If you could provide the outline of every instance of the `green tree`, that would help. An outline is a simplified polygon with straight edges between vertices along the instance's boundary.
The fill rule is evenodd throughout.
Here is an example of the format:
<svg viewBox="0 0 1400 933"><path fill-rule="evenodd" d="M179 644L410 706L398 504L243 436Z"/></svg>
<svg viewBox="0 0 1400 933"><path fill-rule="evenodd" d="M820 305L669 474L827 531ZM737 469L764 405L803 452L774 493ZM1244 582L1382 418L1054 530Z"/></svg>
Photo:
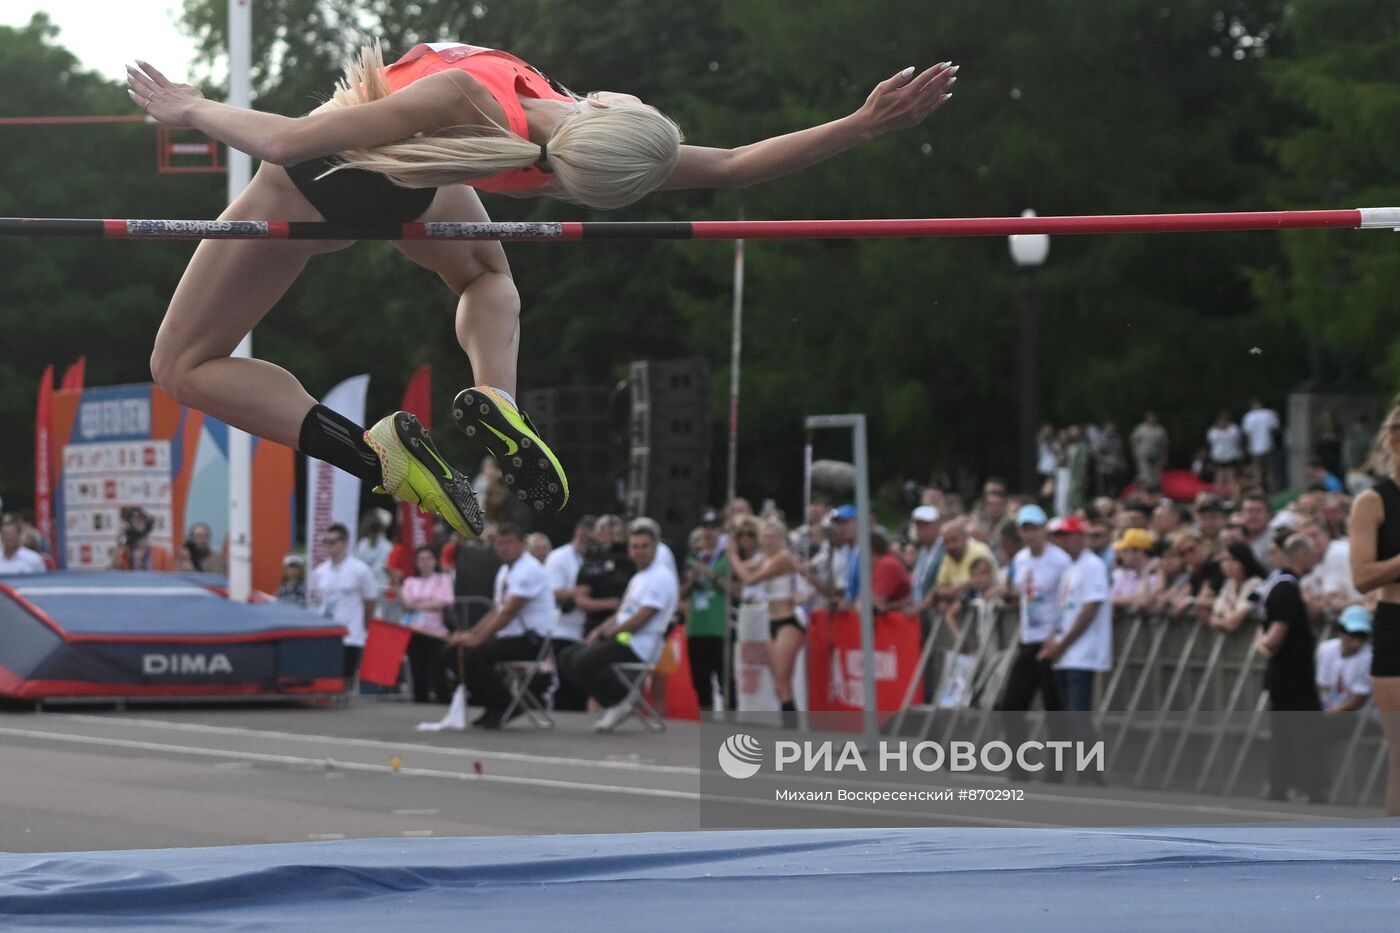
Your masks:
<svg viewBox="0 0 1400 933"><path fill-rule="evenodd" d="M152 248L147 244L67 240L8 238L0 248L0 346L0 422L4 430L6 456L0 458L0 492L11 507L32 501L34 408L39 377L47 364L54 363L59 371L82 354L88 357L87 377L90 385L149 381L150 341L192 247L186 244ZM223 202L222 175L156 175L153 128L139 125L0 126L0 150L6 154L0 180L0 216L68 217L213 216ZM58 30L40 13L25 27L0 29L0 115L8 117L131 114L133 110L120 87L81 69L74 57L57 43Z"/></svg>
<svg viewBox="0 0 1400 933"><path fill-rule="evenodd" d="M1277 97L1297 115L1277 134L1279 173L1272 188L1275 204L1291 208L1384 206L1400 203L1400 80L1400 7L1382 0L1298 0L1284 26L1297 54L1271 63L1267 73ZM1310 336L1332 353L1336 370L1316 374L1358 387L1400 385L1400 332L1396 326L1400 303L1400 263L1395 260L1393 239L1378 233L1330 236L1296 230L1283 234L1283 263L1259 270L1254 279L1257 295L1275 319Z"/></svg>
<svg viewBox="0 0 1400 933"><path fill-rule="evenodd" d="M744 192L668 192L606 217L663 219L946 216L1134 212L1254 209L1267 199L1313 201L1288 142L1320 121L1280 89L1303 42L1297 24L1341 3L1311 0L1285 21L1283 0L1087 0L1073 5L814 0L801 6L714 0L672 5L630 0L476 2L354 0L254 0L256 106L293 115L325 97L345 57L376 36L392 57L418 42L453 38L512 50L577 90L626 89L663 108L697 145L736 146L840 116L858 108L874 83L908 65L950 58L964 65L953 101L922 127L876 141L812 169ZM749 244L740 488L796 506L802 416L822 410L870 413L876 483L935 470L1016 473L1016 280L1003 239L754 243ZM1290 314L1261 314L1298 276L1292 239L1266 234L1057 238L1042 273L1042 414L1057 423L1112 417L1128 428L1147 406L1161 411L1185 458L1217 410L1258 394L1278 398L1302 373L1307 342ZM630 359L705 355L715 375L713 423L724 424L732 247L728 243L521 244L508 250L524 304L521 387L613 383ZM452 331L453 297L432 277L409 268L390 244L376 243L318 259L256 332L257 354L292 369L317 396L342 377L369 370L372 411L392 409L414 364L434 362L440 399L472 378ZM36 352L2 358L0 418L22 426L41 364L92 348L94 382L143 379L150 339L189 247L10 241L7 255L27 270L22 283L7 281L0 312L21 323ZM128 150L62 142L30 144L0 187L7 214L132 216L144 205L167 216L212 216L223 190L206 179L155 178L140 153L150 130L130 127ZM118 86L79 73L42 25L0 33L0 68L52 82L34 99L5 98L5 112L130 112ZM186 0L185 19L213 62L224 43L225 0ZM487 199L498 219L603 217L560 202ZM438 411L447 453L464 459L469 450ZM1392 177L1359 165L1338 164L1335 177ZM1372 51L1376 69L1390 67L1380 35ZM1331 250L1330 233L1295 238ZM4 481L28 487L11 458ZM1288 178L1275 181L1275 157L1290 165Z"/></svg>

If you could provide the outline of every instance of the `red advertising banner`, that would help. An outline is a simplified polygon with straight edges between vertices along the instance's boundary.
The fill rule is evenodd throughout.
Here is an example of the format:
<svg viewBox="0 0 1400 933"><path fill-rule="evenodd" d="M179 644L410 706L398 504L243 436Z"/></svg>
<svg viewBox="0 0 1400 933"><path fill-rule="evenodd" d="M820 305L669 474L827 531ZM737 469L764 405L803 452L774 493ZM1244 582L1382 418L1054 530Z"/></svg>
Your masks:
<svg viewBox="0 0 1400 933"><path fill-rule="evenodd" d="M809 709L813 712L847 712L862 710L864 670L858 614L852 611L834 613L817 611L812 614L808 629L807 652ZM882 721L898 711L910 680L914 675L921 649L918 619L898 613L885 613L875 616L875 650L876 702Z"/></svg>
<svg viewBox="0 0 1400 933"><path fill-rule="evenodd" d="M399 543L407 549L409 555L414 554L418 547L432 543L433 519L432 514L419 514L417 507L410 503L400 502L399 507ZM410 379L403 398L401 409L414 415L426 426L431 426L431 364L423 364Z"/></svg>
<svg viewBox="0 0 1400 933"><path fill-rule="evenodd" d="M59 386L61 390L82 390L85 386L85 373L86 357L82 356L65 370Z"/></svg>
<svg viewBox="0 0 1400 933"><path fill-rule="evenodd" d="M49 544L52 553L58 554L54 536L52 492L53 473L51 459L51 415L54 367L51 363L43 372L40 382L35 417L35 440L34 459L35 481L35 525Z"/></svg>

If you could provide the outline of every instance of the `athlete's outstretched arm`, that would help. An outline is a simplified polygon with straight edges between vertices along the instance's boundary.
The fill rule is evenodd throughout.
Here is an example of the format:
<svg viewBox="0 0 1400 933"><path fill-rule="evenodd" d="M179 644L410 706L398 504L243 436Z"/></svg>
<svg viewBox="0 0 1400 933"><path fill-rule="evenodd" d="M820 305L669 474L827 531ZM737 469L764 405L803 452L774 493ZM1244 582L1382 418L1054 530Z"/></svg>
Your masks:
<svg viewBox="0 0 1400 933"><path fill-rule="evenodd" d="M306 116L293 118L230 106L203 98L198 88L170 81L154 67L142 62L139 69L128 66L128 93L134 101L162 124L193 127L214 138L263 161L286 165L354 148L366 148L404 140L418 133L430 133L446 127L485 123L481 106L498 107L475 79L458 71L429 76L392 95L373 102L352 107L320 109Z"/></svg>
<svg viewBox="0 0 1400 933"><path fill-rule="evenodd" d="M741 188L792 173L881 135L918 124L949 99L958 68L945 61L916 75L910 68L878 84L858 111L835 121L733 149L682 146L678 165L661 189L696 188Z"/></svg>

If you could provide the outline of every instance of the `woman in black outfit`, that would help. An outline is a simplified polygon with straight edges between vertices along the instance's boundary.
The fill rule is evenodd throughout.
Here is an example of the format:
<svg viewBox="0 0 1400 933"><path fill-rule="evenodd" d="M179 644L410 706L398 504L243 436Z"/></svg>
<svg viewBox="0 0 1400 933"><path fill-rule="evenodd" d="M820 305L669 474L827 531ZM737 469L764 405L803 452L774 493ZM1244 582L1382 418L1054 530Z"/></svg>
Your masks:
<svg viewBox="0 0 1400 933"><path fill-rule="evenodd" d="M1356 498L1348 524L1350 543L1350 558L1354 585L1363 594L1379 590L1379 602L1374 613L1373 634L1372 686L1387 742L1389 765L1386 792L1386 815L1400 816L1400 397L1379 430L1373 454L1384 480Z"/></svg>

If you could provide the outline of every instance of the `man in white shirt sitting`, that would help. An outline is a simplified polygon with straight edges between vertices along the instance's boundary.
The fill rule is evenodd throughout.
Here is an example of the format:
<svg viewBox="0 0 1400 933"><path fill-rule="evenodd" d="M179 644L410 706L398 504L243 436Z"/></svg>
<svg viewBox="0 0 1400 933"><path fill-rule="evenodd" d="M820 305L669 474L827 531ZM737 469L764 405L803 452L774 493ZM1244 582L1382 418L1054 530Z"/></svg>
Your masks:
<svg viewBox="0 0 1400 933"><path fill-rule="evenodd" d="M472 724L487 729L500 729L512 697L495 668L497 663L505 661L534 661L553 628L557 612L554 594L543 564L525 550L525 534L520 526L508 522L498 525L494 547L502 562L495 579L493 608L470 629L453 633L449 638L449 646L464 649L462 671L470 701L483 707L483 712Z"/></svg>
<svg viewBox="0 0 1400 933"><path fill-rule="evenodd" d="M1318 647L1316 663L1316 682L1324 713L1331 714L1359 710L1369 702L1372 693L1370 673L1372 651L1369 641L1372 628L1372 613L1362 605L1350 605L1342 612L1338 620L1339 636L1322 642Z"/></svg>
<svg viewBox="0 0 1400 933"><path fill-rule="evenodd" d="M16 515L7 513L0 518L0 575L15 574L33 574L47 572L47 567L42 556L37 552L21 545L22 524Z"/></svg>
<svg viewBox="0 0 1400 933"><path fill-rule="evenodd" d="M639 518L629 526L628 554L637 569L629 582L617 612L590 633L583 645L565 653L561 660L566 675L585 689L604 709L594 726L597 731L609 732L628 717L633 709L626 701L628 690L612 670L612 665L621 662L654 663L659 656L665 634L679 602L679 583L675 573L657 558L660 533L654 520Z"/></svg>

